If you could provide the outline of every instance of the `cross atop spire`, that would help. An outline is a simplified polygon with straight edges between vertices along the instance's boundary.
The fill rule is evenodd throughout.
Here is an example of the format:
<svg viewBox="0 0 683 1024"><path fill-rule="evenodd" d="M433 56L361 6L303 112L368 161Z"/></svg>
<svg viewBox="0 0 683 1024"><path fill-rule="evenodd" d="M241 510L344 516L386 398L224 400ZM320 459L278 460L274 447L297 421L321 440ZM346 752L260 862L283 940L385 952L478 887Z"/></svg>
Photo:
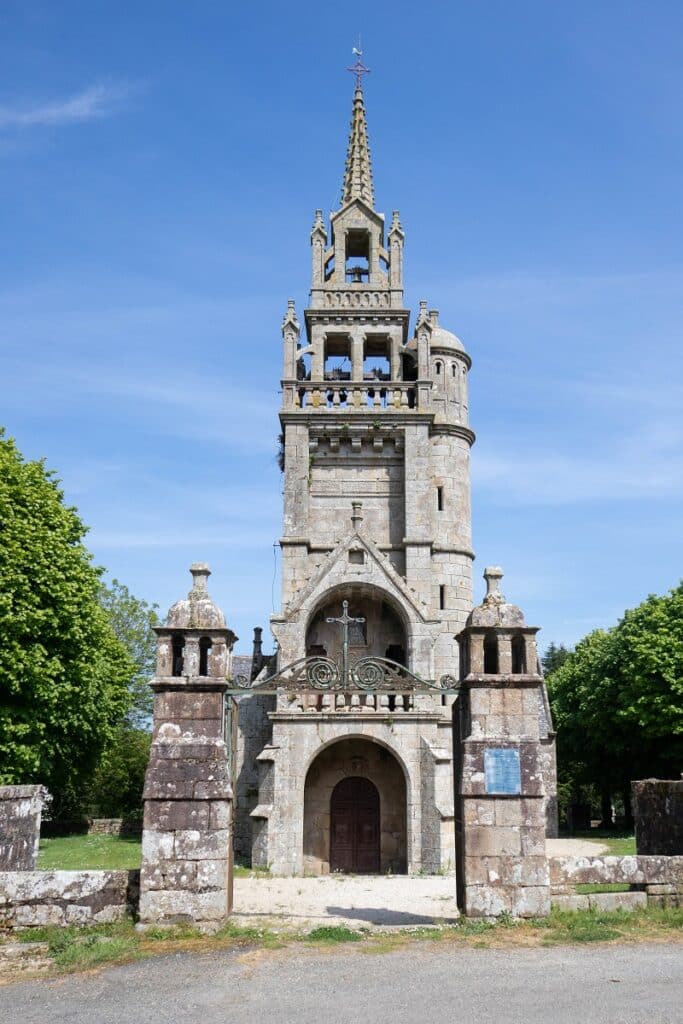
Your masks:
<svg viewBox="0 0 683 1024"><path fill-rule="evenodd" d="M342 203L343 205L359 197L372 208L374 204L374 193L365 109L362 88L362 76L370 71L362 62L362 52L359 47L354 47L353 52L356 57L356 63L347 69L356 75L356 81L342 193Z"/></svg>

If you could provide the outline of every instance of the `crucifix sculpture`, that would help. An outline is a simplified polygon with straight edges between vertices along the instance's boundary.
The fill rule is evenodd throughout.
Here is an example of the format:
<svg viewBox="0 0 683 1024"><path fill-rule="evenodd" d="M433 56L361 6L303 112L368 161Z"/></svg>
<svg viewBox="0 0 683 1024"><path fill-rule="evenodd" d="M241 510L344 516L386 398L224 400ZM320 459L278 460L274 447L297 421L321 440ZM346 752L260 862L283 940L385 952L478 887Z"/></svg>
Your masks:
<svg viewBox="0 0 683 1024"><path fill-rule="evenodd" d="M365 617L350 617L348 614L348 601L344 600L342 604L342 617L327 617L325 621L329 624L340 624L342 627L342 681L344 686L347 686L349 681L349 626L352 622L361 624L365 622Z"/></svg>

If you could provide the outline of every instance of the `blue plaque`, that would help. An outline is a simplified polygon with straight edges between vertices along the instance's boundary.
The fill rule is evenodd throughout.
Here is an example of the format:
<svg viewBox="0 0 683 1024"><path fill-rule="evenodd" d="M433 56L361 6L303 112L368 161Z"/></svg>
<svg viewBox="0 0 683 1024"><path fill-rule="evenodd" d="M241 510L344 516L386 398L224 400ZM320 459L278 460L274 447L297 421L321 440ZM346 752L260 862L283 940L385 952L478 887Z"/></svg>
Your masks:
<svg viewBox="0 0 683 1024"><path fill-rule="evenodd" d="M515 795L521 793L521 775L519 750L512 748L486 748L484 752L485 790L487 794Z"/></svg>

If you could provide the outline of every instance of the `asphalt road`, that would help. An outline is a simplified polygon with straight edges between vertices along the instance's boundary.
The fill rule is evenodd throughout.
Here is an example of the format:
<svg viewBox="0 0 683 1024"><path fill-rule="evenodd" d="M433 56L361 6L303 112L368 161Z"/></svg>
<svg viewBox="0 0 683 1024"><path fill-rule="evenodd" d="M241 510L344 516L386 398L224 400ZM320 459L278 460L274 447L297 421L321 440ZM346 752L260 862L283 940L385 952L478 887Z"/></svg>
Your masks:
<svg viewBox="0 0 683 1024"><path fill-rule="evenodd" d="M0 989L0 1021L24 1024L157 1024L271 1024L456 1024L504 1024L570 1024L683 1024L683 944L502 950L450 949L421 943L390 954L365 953L349 945L322 951L296 949L167 956L94 974L15 984Z"/></svg>

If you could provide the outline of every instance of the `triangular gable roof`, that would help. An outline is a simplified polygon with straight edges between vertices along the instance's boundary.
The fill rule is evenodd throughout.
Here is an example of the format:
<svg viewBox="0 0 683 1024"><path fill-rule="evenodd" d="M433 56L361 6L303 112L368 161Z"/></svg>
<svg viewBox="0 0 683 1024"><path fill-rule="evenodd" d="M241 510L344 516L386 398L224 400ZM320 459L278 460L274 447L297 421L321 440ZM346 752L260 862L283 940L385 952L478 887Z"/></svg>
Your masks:
<svg viewBox="0 0 683 1024"><path fill-rule="evenodd" d="M332 587L326 579L335 573L335 569L350 550L364 549L368 556L367 570L361 574L344 572L344 578L332 583L333 588L346 583L350 584L357 583L377 586L395 599L397 603L423 623L431 621L428 608L394 568L388 559L373 542L359 530L354 529L328 554L317 572L284 610L283 617L291 618Z"/></svg>
<svg viewBox="0 0 683 1024"><path fill-rule="evenodd" d="M366 216L372 221L380 226L384 227L385 221L384 215L376 211L367 203L362 198L356 197L343 204L341 208L330 215L330 219L332 226L339 217L351 208L355 206L359 207Z"/></svg>

